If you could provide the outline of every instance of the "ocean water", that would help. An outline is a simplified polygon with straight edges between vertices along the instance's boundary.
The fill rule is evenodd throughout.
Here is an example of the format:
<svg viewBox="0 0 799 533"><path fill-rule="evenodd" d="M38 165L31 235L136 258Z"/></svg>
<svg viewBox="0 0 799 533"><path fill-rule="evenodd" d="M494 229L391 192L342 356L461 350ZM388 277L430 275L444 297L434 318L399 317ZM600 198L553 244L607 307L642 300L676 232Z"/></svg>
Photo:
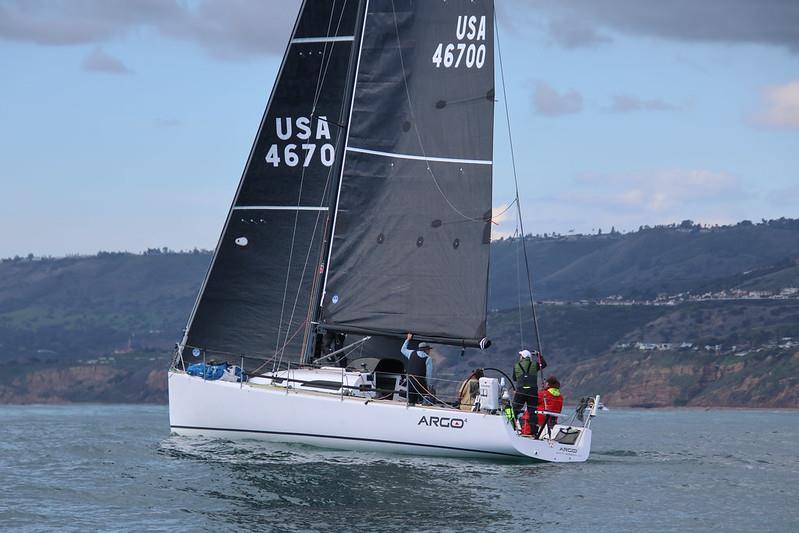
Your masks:
<svg viewBox="0 0 799 533"><path fill-rule="evenodd" d="M167 408L163 406L78 405L70 406L0 406L0 530L122 531L347 531L351 530L384 531L799 531L799 411L682 410L614 410L601 413L594 422L594 449L588 463L559 465L508 461L462 460L357 453L246 441L238 442L169 436Z"/></svg>

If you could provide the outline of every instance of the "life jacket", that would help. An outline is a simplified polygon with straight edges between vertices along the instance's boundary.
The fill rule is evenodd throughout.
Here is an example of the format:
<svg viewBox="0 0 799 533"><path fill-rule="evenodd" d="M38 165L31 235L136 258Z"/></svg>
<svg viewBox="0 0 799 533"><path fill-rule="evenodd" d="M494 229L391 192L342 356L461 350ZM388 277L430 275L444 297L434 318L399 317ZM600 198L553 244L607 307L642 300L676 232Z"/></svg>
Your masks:
<svg viewBox="0 0 799 533"><path fill-rule="evenodd" d="M540 410L544 410L550 412L554 412L561 413L563 406L563 397L558 388L551 387L538 392L538 406ZM545 417L544 413L538 413L538 425L543 427ZM557 417L551 417L550 420L557 422Z"/></svg>
<svg viewBox="0 0 799 533"><path fill-rule="evenodd" d="M518 386L522 389L537 389L537 373L539 366L537 362L535 362L528 358L525 358L520 361L517 361L514 367L514 377Z"/></svg>
<svg viewBox="0 0 799 533"><path fill-rule="evenodd" d="M428 356L423 354L420 356L418 351L414 350L408 360L406 370L409 375L417 377L418 380L425 380L426 376L426 360Z"/></svg>

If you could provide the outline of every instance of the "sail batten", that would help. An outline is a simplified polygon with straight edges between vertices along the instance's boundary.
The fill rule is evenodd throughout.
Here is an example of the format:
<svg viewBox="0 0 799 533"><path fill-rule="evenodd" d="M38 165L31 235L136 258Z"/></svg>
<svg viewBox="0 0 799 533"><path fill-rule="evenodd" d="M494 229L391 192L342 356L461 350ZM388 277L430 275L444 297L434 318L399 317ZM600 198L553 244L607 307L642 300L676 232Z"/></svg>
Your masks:
<svg viewBox="0 0 799 533"><path fill-rule="evenodd" d="M401 159L408 159L426 161L471 164L492 165L494 161L488 160L481 160L463 159L422 155L403 154L394 152L385 152L347 146L346 150L349 152L354 152L381 156L386 157L393 157Z"/></svg>
<svg viewBox="0 0 799 533"><path fill-rule="evenodd" d="M325 206L235 206L232 210L238 210L242 211L251 210L285 210L292 211L290 210L321 211L327 211L330 209Z"/></svg>
<svg viewBox="0 0 799 533"><path fill-rule="evenodd" d="M292 39L291 42L293 44L310 43L331 42L339 42L354 41L354 35L349 35L347 36L340 36L328 37L324 36L316 37L305 37Z"/></svg>

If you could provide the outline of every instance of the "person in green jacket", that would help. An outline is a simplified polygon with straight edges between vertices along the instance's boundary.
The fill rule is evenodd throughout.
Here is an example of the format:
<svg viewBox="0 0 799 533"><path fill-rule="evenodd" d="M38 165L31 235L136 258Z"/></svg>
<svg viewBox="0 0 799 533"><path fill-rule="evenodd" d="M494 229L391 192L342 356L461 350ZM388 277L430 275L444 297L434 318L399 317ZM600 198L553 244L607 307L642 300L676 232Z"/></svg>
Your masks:
<svg viewBox="0 0 799 533"><path fill-rule="evenodd" d="M546 367L546 362L538 351L532 352L526 349L519 352L519 358L514 367L513 372L513 376L516 383L516 389L512 403L512 407L513 411L517 416L521 414L522 408L526 406L533 435L537 435L536 418L536 412L538 397L538 388L537 377L538 371Z"/></svg>

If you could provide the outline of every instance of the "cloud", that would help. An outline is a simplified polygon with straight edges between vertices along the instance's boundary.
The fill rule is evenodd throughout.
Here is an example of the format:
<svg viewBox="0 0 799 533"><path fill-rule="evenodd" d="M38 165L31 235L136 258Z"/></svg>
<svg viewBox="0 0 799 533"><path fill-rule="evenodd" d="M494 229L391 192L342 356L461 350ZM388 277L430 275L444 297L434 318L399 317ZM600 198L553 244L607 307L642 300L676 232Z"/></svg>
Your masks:
<svg viewBox="0 0 799 533"><path fill-rule="evenodd" d="M166 35L195 42L205 48L211 55L221 59L233 59L250 55L266 55L284 51L299 8L299 0L281 0L277 10L277 2L242 0L204 0L193 9L187 7L181 10L180 15L160 25L161 31Z"/></svg>
<svg viewBox="0 0 799 533"><path fill-rule="evenodd" d="M44 45L67 45L105 42L111 39L125 34L138 27L152 25L156 25L160 21L173 19L179 15L180 9L176 1L146 0L80 0L58 1L36 0L5 0L0 5L0 38Z"/></svg>
<svg viewBox="0 0 799 533"><path fill-rule="evenodd" d="M534 14L541 14L550 20L549 34L553 41L569 48L580 46L597 46L603 42L602 31L692 42L747 43L775 45L799 52L799 3L792 0L732 0L718 1L675 0L656 4L635 0L593 0L589 2L582 0L516 0L513 4L515 11L525 9ZM576 33L584 37L568 38L570 26L581 29Z"/></svg>
<svg viewBox="0 0 799 533"><path fill-rule="evenodd" d="M699 169L661 169L642 173L600 176L581 176L575 180L576 187L570 192L562 194L558 199L572 203L601 205L614 210L619 209L634 212L665 212L691 204L723 203L743 198L744 194L740 181L737 177L726 173Z"/></svg>
<svg viewBox="0 0 799 533"><path fill-rule="evenodd" d="M96 72L115 74L127 74L131 72L122 62L106 53L98 46L85 58L82 65L84 70Z"/></svg>
<svg viewBox="0 0 799 533"><path fill-rule="evenodd" d="M799 128L799 80L780 85L777 85L768 87L763 91L761 105L762 109L758 112L754 118L754 122L761 125L786 128Z"/></svg>
<svg viewBox="0 0 799 533"><path fill-rule="evenodd" d="M640 111L671 111L679 109L679 107L659 99L642 99L638 97L627 95L616 95L608 109L612 112L622 113Z"/></svg>
<svg viewBox="0 0 799 533"><path fill-rule="evenodd" d="M492 208L492 216L491 239L494 240L501 238L506 238L512 236L515 232L516 212L516 206L511 203L506 202Z"/></svg>
<svg viewBox="0 0 799 533"><path fill-rule="evenodd" d="M702 169L653 169L634 173L578 176L566 192L525 200L525 228L528 232L541 233L554 231L563 232L573 227L578 232L589 232L600 227L607 231L613 226L619 230L637 229L641 225L667 224L689 219L702 223L730 223L754 216L751 203L742 201L753 197L744 190L740 178L728 173Z"/></svg>
<svg viewBox="0 0 799 533"><path fill-rule="evenodd" d="M601 35L596 28L591 27L582 21L575 21L565 17L557 17L549 21L548 33L551 39L557 44L565 48L570 49L585 47L594 47L612 41L609 37Z"/></svg>
<svg viewBox="0 0 799 533"><path fill-rule="evenodd" d="M231 58L278 52L282 49L299 5L299 0L0 0L0 38L46 45L100 44L143 28L153 28L165 35L197 43L216 57ZM528 15L541 15L547 19L549 37L558 45L568 48L593 47L609 41L608 32L612 32L684 41L769 44L799 51L799 4L792 0L738 0L714 1L676 0L653 4L636 0L518 0L512 1L502 0L497 7L503 23L528 27L520 22Z"/></svg>
<svg viewBox="0 0 799 533"><path fill-rule="evenodd" d="M281 0L280 9L274 9L278 3L246 0L198 0L194 2L175 0L0 0L0 39L54 46L105 43L138 31L152 29L167 37L194 43L204 48L214 57L225 59L235 59L257 55L277 53L283 50L299 6L299 0Z"/></svg>
<svg viewBox="0 0 799 533"><path fill-rule="evenodd" d="M557 116L578 113L583 110L583 102L582 97L579 93L572 91L560 94L553 88L543 81L538 81L535 85L535 89L533 97L533 105L536 113L546 116Z"/></svg>

